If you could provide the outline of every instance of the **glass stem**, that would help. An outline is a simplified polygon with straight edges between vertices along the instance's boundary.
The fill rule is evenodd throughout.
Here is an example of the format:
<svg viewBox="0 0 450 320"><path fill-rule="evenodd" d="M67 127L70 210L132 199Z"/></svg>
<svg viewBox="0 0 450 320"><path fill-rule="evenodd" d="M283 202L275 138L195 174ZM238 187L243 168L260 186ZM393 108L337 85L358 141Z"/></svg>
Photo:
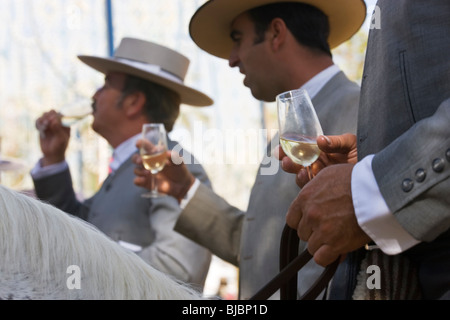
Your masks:
<svg viewBox="0 0 450 320"><path fill-rule="evenodd" d="M157 186L156 182L156 179L154 174L152 174L152 192L155 196L158 192Z"/></svg>

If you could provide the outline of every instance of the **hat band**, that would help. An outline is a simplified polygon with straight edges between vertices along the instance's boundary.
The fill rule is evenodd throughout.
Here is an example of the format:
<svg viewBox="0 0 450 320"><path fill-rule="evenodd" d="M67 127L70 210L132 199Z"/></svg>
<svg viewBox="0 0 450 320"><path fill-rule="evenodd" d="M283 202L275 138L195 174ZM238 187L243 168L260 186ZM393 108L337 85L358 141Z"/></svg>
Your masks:
<svg viewBox="0 0 450 320"><path fill-rule="evenodd" d="M119 62L126 64L130 66L156 75L171 81L181 84L183 84L183 80L179 77L161 68L162 67L157 65L151 64L149 64L137 61L115 57L114 59Z"/></svg>

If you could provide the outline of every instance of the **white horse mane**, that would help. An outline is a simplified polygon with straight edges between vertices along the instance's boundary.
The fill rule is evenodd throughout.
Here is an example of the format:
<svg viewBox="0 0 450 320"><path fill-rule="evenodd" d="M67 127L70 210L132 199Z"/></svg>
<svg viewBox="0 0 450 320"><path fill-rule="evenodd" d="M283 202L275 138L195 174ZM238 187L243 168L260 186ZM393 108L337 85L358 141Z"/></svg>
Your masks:
<svg viewBox="0 0 450 320"><path fill-rule="evenodd" d="M134 253L122 247L90 224L72 216L48 204L0 185L0 299L88 299L92 300L107 299L154 299L189 300L202 299L202 294L186 284L182 283L150 266Z"/></svg>

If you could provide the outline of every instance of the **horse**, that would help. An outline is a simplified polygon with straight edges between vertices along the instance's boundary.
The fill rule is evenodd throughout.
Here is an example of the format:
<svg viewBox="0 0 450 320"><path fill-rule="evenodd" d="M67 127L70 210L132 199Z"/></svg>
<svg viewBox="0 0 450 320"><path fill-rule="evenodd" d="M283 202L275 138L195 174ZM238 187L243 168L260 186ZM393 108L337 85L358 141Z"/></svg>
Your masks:
<svg viewBox="0 0 450 320"><path fill-rule="evenodd" d="M91 224L67 213L47 203L1 185L0 186L0 299L11 300L178 300L198 300L205 299L200 292L193 287L159 271L144 261L133 252L121 246Z"/></svg>

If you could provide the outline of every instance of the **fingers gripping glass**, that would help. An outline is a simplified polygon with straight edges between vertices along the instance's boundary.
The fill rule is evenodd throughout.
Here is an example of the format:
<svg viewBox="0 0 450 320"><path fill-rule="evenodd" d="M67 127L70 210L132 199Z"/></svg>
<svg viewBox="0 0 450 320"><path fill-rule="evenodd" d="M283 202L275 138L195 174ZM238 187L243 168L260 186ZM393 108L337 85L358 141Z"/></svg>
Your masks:
<svg viewBox="0 0 450 320"><path fill-rule="evenodd" d="M58 112L63 126L68 127L78 123L92 115L92 104L89 99L83 99L70 104L64 105ZM47 129L47 125L44 123L39 123L37 127L39 131L42 138L46 137L45 136L45 130Z"/></svg>
<svg viewBox="0 0 450 320"><path fill-rule="evenodd" d="M142 130L142 137L143 141L142 146L140 149L140 153L145 169L151 172L152 184L152 188L151 192L142 194L142 197L149 198L156 198L166 195L158 192L158 190L155 175L163 169L167 160L166 155L166 151L168 150L167 143L167 136L164 124L154 123L152 124L144 124Z"/></svg>
<svg viewBox="0 0 450 320"><path fill-rule="evenodd" d="M312 173L310 167L313 162L319 157L320 151L317 145L317 137L323 134L322 128L310 98L306 90L301 89L288 91L281 94L276 97L280 139L280 144L283 150L292 161L305 167L308 173L309 178L312 179Z"/></svg>

